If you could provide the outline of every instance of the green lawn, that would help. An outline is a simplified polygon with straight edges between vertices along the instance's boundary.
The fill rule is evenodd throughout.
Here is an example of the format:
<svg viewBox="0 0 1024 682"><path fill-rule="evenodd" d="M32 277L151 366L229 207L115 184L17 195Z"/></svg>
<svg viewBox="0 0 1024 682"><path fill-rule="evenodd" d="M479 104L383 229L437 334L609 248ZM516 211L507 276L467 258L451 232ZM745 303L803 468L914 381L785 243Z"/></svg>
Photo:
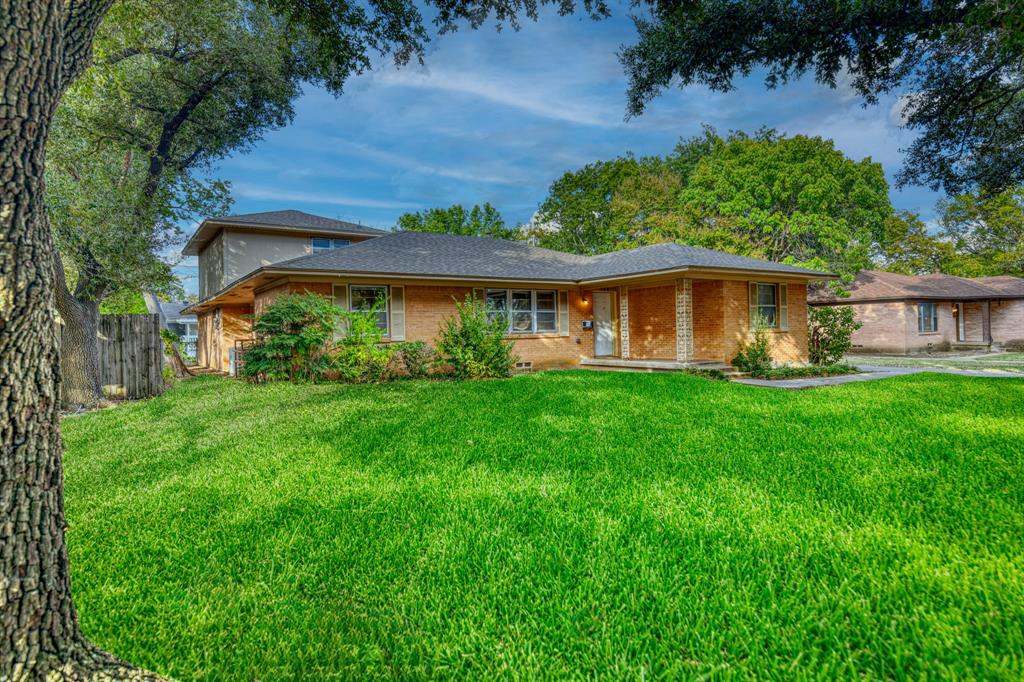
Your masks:
<svg viewBox="0 0 1024 682"><path fill-rule="evenodd" d="M184 680L314 680L385 678L627 679L843 677L1021 679L1024 669L1024 381L926 374L798 392L742 386L681 375L576 371L472 383L408 382L385 386L253 386L211 377L190 380L160 398L65 420L67 508L74 591L85 634L125 658Z"/></svg>

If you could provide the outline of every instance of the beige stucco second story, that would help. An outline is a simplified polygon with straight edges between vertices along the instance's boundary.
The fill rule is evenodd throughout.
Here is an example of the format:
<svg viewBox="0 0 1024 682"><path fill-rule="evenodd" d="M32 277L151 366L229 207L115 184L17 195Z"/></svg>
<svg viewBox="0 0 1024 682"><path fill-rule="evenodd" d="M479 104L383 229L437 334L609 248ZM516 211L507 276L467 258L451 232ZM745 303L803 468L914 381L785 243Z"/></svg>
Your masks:
<svg viewBox="0 0 1024 682"><path fill-rule="evenodd" d="M383 230L314 215L294 210L286 210L205 219L183 249L183 256L198 255L199 287L200 298L211 296L236 280L259 268L314 253L347 246L354 243L386 234Z"/></svg>

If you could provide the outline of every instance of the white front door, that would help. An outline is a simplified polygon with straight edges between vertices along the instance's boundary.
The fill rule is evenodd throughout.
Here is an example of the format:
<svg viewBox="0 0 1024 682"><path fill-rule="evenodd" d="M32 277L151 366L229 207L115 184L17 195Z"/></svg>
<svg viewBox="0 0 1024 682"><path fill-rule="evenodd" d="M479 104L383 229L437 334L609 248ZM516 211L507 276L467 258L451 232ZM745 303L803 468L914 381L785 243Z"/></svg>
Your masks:
<svg viewBox="0 0 1024 682"><path fill-rule="evenodd" d="M612 306L612 296L610 292L594 292L593 296L594 310L594 352L597 357L614 355L615 351L614 322Z"/></svg>

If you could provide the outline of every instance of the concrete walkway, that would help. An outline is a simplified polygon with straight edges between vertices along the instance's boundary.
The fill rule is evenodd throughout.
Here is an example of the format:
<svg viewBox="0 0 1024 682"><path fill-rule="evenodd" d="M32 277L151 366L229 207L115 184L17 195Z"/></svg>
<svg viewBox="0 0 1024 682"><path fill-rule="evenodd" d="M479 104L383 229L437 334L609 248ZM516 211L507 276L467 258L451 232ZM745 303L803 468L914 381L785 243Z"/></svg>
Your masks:
<svg viewBox="0 0 1024 682"><path fill-rule="evenodd" d="M1024 379L1024 374L1008 372L965 370L932 368L921 368L856 365L861 373L841 376L770 380L749 378L735 379L735 383L793 390L837 385L855 382L869 381L925 372L930 372L969 376L996 378L1013 378Z"/></svg>

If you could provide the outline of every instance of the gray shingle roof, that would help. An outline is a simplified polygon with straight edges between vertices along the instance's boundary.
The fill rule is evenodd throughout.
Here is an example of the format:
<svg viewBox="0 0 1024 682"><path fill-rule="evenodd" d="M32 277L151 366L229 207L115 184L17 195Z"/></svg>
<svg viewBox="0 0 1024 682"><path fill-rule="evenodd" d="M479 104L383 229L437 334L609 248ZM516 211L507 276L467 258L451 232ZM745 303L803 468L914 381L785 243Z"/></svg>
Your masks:
<svg viewBox="0 0 1024 682"><path fill-rule="evenodd" d="M233 215L208 219L212 222L227 224L257 225L275 227L285 227L299 229L310 229L351 233L361 233L376 235L384 234L386 231L354 223L319 216L292 209L285 210Z"/></svg>
<svg viewBox="0 0 1024 682"><path fill-rule="evenodd" d="M913 276L881 271L861 271L849 288L849 298L841 298L827 288L817 289L810 294L809 301L813 304L834 304L838 303L903 300L980 300L1024 296L1024 281L1016 278L985 278L971 279L942 274L933 274L921 276ZM1020 286L1008 280L1018 280Z"/></svg>
<svg viewBox="0 0 1024 682"><path fill-rule="evenodd" d="M301 257L267 267L274 270L319 271L426 276L443 276L500 279L579 282L689 268L731 269L805 276L829 276L811 270L694 247L668 243L591 257L569 254L532 246L522 242L431 233L398 232L340 249Z"/></svg>
<svg viewBox="0 0 1024 682"><path fill-rule="evenodd" d="M198 255L199 251L227 225L234 225L250 227L276 229L284 231L335 233L349 235L377 236L389 233L384 230L339 220L328 218L290 209L286 210L254 213L208 218L203 221L188 241L182 251L183 255Z"/></svg>

